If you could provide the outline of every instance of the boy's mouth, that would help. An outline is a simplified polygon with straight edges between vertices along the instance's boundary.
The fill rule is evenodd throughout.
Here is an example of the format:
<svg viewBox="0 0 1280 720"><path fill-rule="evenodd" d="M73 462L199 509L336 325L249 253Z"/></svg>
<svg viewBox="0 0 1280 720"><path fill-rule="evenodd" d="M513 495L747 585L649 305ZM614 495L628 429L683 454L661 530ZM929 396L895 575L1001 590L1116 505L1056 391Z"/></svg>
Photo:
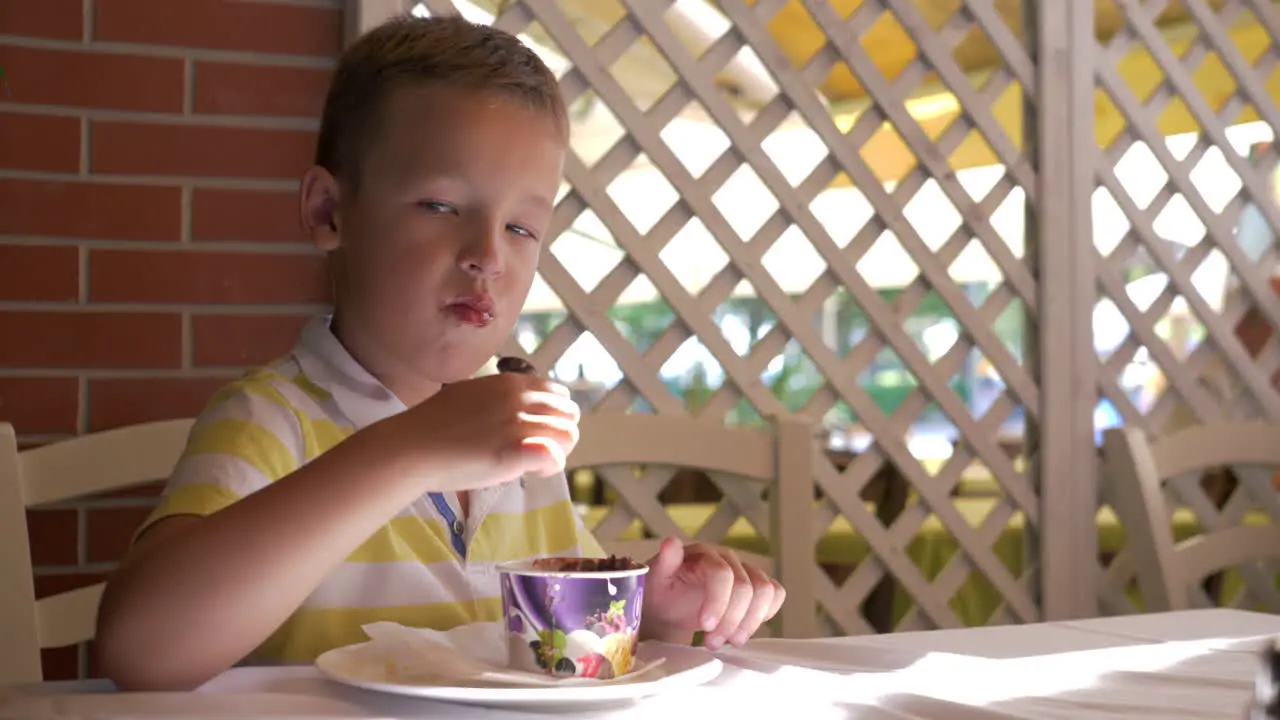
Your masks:
<svg viewBox="0 0 1280 720"><path fill-rule="evenodd" d="M482 328L491 324L494 319L494 304L492 298L486 294L477 295L458 298L446 306L445 310L461 323L473 327Z"/></svg>

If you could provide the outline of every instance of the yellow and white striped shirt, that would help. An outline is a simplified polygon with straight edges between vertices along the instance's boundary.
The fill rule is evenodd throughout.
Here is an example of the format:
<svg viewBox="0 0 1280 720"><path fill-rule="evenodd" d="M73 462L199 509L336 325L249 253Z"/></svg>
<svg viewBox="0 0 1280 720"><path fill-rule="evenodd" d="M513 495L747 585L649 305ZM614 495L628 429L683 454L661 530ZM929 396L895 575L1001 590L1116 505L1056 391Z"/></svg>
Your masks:
<svg viewBox="0 0 1280 720"><path fill-rule="evenodd" d="M322 582L303 604L252 656L255 661L307 663L328 649L366 640L359 627L379 619L442 630L474 621L497 621L501 615L496 563L552 555L605 555L575 512L564 475L472 491L465 530L466 556L461 559L451 544L448 523L425 494L374 533ZM403 403L357 363L330 332L327 318L318 318L306 327L295 350L289 355L222 388L198 418L181 459L158 506L143 528L168 515L209 515L295 471L358 430L406 409ZM455 516L461 517L455 496L446 495Z"/></svg>

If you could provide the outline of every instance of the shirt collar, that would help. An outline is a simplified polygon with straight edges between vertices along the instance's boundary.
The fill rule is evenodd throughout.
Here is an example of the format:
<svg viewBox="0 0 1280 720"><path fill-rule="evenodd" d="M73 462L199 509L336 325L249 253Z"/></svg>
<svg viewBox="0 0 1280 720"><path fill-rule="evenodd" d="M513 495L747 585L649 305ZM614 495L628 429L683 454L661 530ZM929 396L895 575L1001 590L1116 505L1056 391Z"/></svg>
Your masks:
<svg viewBox="0 0 1280 720"><path fill-rule="evenodd" d="M294 354L304 375L315 384L330 394L338 408L358 430L408 409L404 403L365 369L343 346L331 330L331 315L316 317L305 326Z"/></svg>

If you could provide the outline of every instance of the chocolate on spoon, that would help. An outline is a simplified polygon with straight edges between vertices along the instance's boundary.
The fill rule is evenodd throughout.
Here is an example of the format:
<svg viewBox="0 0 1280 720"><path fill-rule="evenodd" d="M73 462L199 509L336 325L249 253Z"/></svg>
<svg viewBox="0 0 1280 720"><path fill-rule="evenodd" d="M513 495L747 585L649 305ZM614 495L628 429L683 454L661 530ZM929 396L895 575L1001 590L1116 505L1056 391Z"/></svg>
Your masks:
<svg viewBox="0 0 1280 720"><path fill-rule="evenodd" d="M528 375L536 375L537 372L533 365L526 359L514 356L502 356L497 363L497 368L498 372L523 374Z"/></svg>

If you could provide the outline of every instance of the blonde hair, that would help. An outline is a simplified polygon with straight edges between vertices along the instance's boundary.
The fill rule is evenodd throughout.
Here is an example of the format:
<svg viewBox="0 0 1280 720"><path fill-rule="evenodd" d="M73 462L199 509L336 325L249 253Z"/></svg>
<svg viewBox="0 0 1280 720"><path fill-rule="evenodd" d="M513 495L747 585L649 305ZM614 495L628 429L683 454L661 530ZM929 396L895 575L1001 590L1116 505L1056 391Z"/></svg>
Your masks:
<svg viewBox="0 0 1280 720"><path fill-rule="evenodd" d="M406 86L436 85L486 92L492 92L549 114L567 136L568 128L567 112L554 74L533 51L513 35L486 25L474 24L458 16L423 18L408 15L386 22L362 36L344 52L332 78L323 111L315 161L352 189L358 186L362 162L391 94Z"/></svg>

